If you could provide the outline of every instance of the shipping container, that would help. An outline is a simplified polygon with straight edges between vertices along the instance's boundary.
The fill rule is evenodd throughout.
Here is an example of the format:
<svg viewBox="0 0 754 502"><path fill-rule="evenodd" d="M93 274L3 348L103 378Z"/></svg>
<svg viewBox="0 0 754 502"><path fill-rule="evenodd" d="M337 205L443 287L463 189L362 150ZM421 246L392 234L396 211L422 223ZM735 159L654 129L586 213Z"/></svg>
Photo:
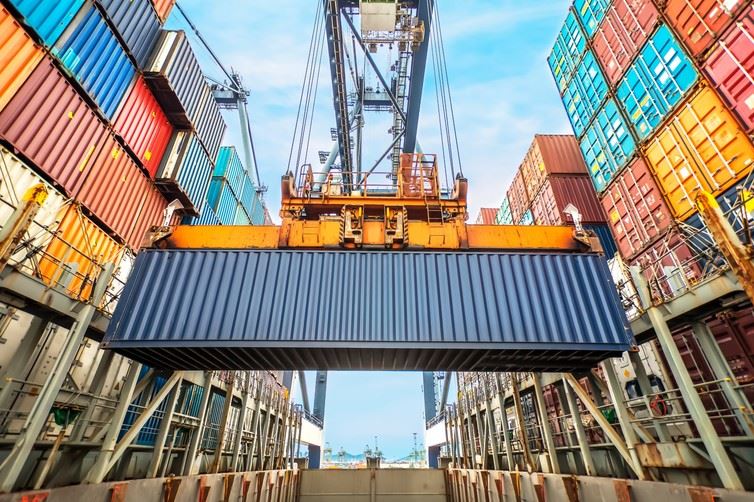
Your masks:
<svg viewBox="0 0 754 502"><path fill-rule="evenodd" d="M659 12L651 0L614 0L612 4L608 9L604 20L599 26L594 36L592 43L594 51L604 70L607 78L611 84L616 84L646 41L649 37L659 18Z"/></svg>
<svg viewBox="0 0 754 502"><path fill-rule="evenodd" d="M216 158L215 167L213 174L214 177L222 177L227 181L233 191L237 196L243 193L243 188L248 175L234 146L225 146L220 148Z"/></svg>
<svg viewBox="0 0 754 502"><path fill-rule="evenodd" d="M243 187L239 198L240 202L249 213L251 212L254 205L254 201L257 193L257 189L255 185L249 176L248 177L248 171L244 177Z"/></svg>
<svg viewBox="0 0 754 502"><path fill-rule="evenodd" d="M576 136L581 136L599 109L607 95L608 85L596 59L592 51L588 50L579 65L575 75L568 86L563 96L563 100L566 111Z"/></svg>
<svg viewBox="0 0 754 502"><path fill-rule="evenodd" d="M85 0L7 0L21 15L21 21L35 33L46 47L51 48L69 25L84 4Z"/></svg>
<svg viewBox="0 0 754 502"><path fill-rule="evenodd" d="M510 203L511 214L515 223L519 222L524 213L530 206L530 202L521 168L518 169L507 193L507 197Z"/></svg>
<svg viewBox="0 0 754 502"><path fill-rule="evenodd" d="M707 323L736 379L740 385L754 384L754 312L748 306L744 306L723 311L716 314L714 318L710 319ZM744 389L751 400L753 391L750 386Z"/></svg>
<svg viewBox="0 0 754 502"><path fill-rule="evenodd" d="M711 88L703 87L676 113L671 122L656 135L645 147L647 160L674 216L678 219L685 219L696 211L695 199L701 189L718 196L750 172L754 161L754 148L750 140Z"/></svg>
<svg viewBox="0 0 754 502"><path fill-rule="evenodd" d="M567 86L575 72L581 58L586 50L586 39L581 27L573 11L569 10L567 17L558 35L553 48L548 58L548 63L561 95L566 90Z"/></svg>
<svg viewBox="0 0 754 502"><path fill-rule="evenodd" d="M49 243L53 236L58 222L62 217L63 208L67 205L67 198L39 176L28 166L4 147L0 146L0 192L0 230L8 223L12 214L20 205L26 192L33 187L39 184L46 186L48 194L45 202L37 212L27 232L25 240L30 247L43 248ZM29 253L29 249L25 249L11 257L11 262L22 259Z"/></svg>
<svg viewBox="0 0 754 502"><path fill-rule="evenodd" d="M82 213L78 206L71 204L60 222L57 233L45 250L39 262L39 273L44 281L52 287L63 290L72 298L84 301L89 299L95 281L101 271L101 267L109 263L115 264L119 263L122 251L122 247Z"/></svg>
<svg viewBox="0 0 754 502"><path fill-rule="evenodd" d="M623 117L613 99L608 100L580 141L580 145L588 171L598 193L604 191L613 176L625 166L632 157L636 149L636 145Z"/></svg>
<svg viewBox="0 0 754 502"><path fill-rule="evenodd" d="M751 206L752 180L748 180L732 187L716 198L718 204L726 219L742 241L746 243L747 235L747 227L749 230L749 237L752 237L751 232L754 228L754 213L745 211L744 201ZM700 250L709 248L714 255L719 247L706 226L700 214L696 213L687 220L685 224L698 230L700 234L695 238L691 238L690 241L695 249Z"/></svg>
<svg viewBox="0 0 754 502"><path fill-rule="evenodd" d="M649 40L618 85L616 93L618 102L623 106L637 136L642 140L648 137L682 99L698 79L698 73L692 61L686 54L667 26L662 24Z"/></svg>
<svg viewBox="0 0 754 502"><path fill-rule="evenodd" d="M630 260L661 236L673 221L672 215L663 198L662 192L658 188L644 159L639 157L626 169L619 174L604 193L602 199L602 206L611 226L620 252L624 259Z"/></svg>
<svg viewBox="0 0 754 502"><path fill-rule="evenodd" d="M0 138L9 142L41 172L61 186L70 196L78 193L106 134L106 128L73 87L57 69L50 58L45 57L17 93L0 114Z"/></svg>
<svg viewBox="0 0 754 502"><path fill-rule="evenodd" d="M254 203L251 211L249 215L251 219L251 225L271 225L272 223L269 217L269 214L263 200L261 193L255 193L254 199Z"/></svg>
<svg viewBox="0 0 754 502"><path fill-rule="evenodd" d="M614 238L609 226L605 224L585 224L584 229L594 233L598 238L603 249L604 255L608 258L613 258L619 252Z"/></svg>
<svg viewBox="0 0 754 502"><path fill-rule="evenodd" d="M494 208L480 208L478 216L476 220L475 224L480 225L494 225L496 216L498 210Z"/></svg>
<svg viewBox="0 0 754 502"><path fill-rule="evenodd" d="M156 175L164 154L173 134L173 128L154 96L142 77L138 77L134 83L127 97L120 108L113 127L116 133L121 137L139 160L144 168L152 177Z"/></svg>
<svg viewBox="0 0 754 502"><path fill-rule="evenodd" d="M216 226L222 224L212 208L206 201L199 212L199 217L187 216L183 219L183 224L188 225L198 225L200 226L205 225Z"/></svg>
<svg viewBox="0 0 754 502"><path fill-rule="evenodd" d="M176 131L164 159L157 176L160 185L166 193L172 193L175 189L175 196L184 204L184 208L191 214L198 215L205 202L214 167L212 163L195 135L185 131Z"/></svg>
<svg viewBox="0 0 754 502"><path fill-rule="evenodd" d="M518 225L528 226L537 224L539 223L535 221L533 213L531 209L527 209L523 214L519 220Z"/></svg>
<svg viewBox="0 0 754 502"><path fill-rule="evenodd" d="M146 196L141 206L135 216L132 228L126 239L128 243L133 243L133 249L137 250L140 248L144 238L153 226L162 226L164 222L166 214L166 210L169 203L154 185L150 185L146 190Z"/></svg>
<svg viewBox="0 0 754 502"><path fill-rule="evenodd" d="M498 210L496 217L496 224L501 225L513 225L513 220L507 195L506 193L503 198L501 206Z"/></svg>
<svg viewBox="0 0 754 502"><path fill-rule="evenodd" d="M233 221L233 225L242 226L247 226L251 225L251 220L249 216L243 206L239 203L237 206L235 215Z"/></svg>
<svg viewBox="0 0 754 502"><path fill-rule="evenodd" d="M184 128L194 128L192 118L196 118L200 111L201 101L207 86L200 66L183 31L162 31L149 62L144 71L148 83L152 88L157 99L168 117L174 125Z"/></svg>
<svg viewBox="0 0 754 502"><path fill-rule="evenodd" d="M206 84L204 87L204 95L200 109L195 118L192 118L198 136L206 150L210 158L216 158L227 126L224 121L212 91Z"/></svg>
<svg viewBox="0 0 754 502"><path fill-rule="evenodd" d="M665 16L682 39L684 44L693 56L700 55L713 44L719 34L723 32L743 6L750 3L744 0L666 0L664 8Z"/></svg>
<svg viewBox="0 0 754 502"><path fill-rule="evenodd" d="M24 29L5 8L0 7L0 112L2 110L37 66L44 56L42 49L38 47Z"/></svg>
<svg viewBox="0 0 754 502"><path fill-rule="evenodd" d="M537 134L534 139L525 157L521 168L527 192L532 197L537 194L547 177L553 174L587 174L586 166L577 141L573 135L545 135Z"/></svg>
<svg viewBox="0 0 754 502"><path fill-rule="evenodd" d="M175 3L175 0L152 0L153 7L154 7L160 20L164 23L167 19Z"/></svg>
<svg viewBox="0 0 754 502"><path fill-rule="evenodd" d="M605 215L596 196L593 184L588 176L553 175L548 177L542 188L532 202L532 211L534 220L539 225L552 225L556 226L569 224L573 224L572 218L562 212L570 203L578 209L582 217L581 223L605 223Z"/></svg>
<svg viewBox="0 0 754 502"><path fill-rule="evenodd" d="M154 9L149 0L97 0L105 11L115 31L123 41L128 52L133 58L139 68L143 69L148 62L160 32L161 23Z"/></svg>
<svg viewBox="0 0 754 502"><path fill-rule="evenodd" d="M591 38L604 18L610 2L609 0L574 0L574 9L586 32L588 38Z"/></svg>
<svg viewBox="0 0 754 502"><path fill-rule="evenodd" d="M135 78L136 70L119 42L101 14L92 4L82 9L53 47L52 52L61 62L69 73L80 83L108 120L112 119L117 109Z"/></svg>
<svg viewBox="0 0 754 502"><path fill-rule="evenodd" d="M742 12L741 16L722 37L704 65L704 71L725 101L740 120L748 134L754 133L754 5Z"/></svg>
<svg viewBox="0 0 754 502"><path fill-rule="evenodd" d="M225 178L219 177L213 177L209 187L207 196L207 200L217 216L220 222L224 225L232 225L235 217L236 207L239 202L230 186Z"/></svg>
<svg viewBox="0 0 754 502"><path fill-rule="evenodd" d="M154 367L181 369L283 369L289 367L331 369L464 369L472 367L478 371L509 369L558 369L590 368L597 361L631 348L633 340L604 257L593 254L457 253L364 251L202 250L146 250L140 254L104 341L105 346ZM330 300L335 291L350 294L353 274L367 279L358 286L363 301L336 305ZM521 357L521 351L538 350L536 359ZM457 363L448 363L448 357L456 357ZM399 306L392 316L383 315ZM287 315L293 307L298 316ZM382 348L389 348L389 358Z"/></svg>
<svg viewBox="0 0 754 502"><path fill-rule="evenodd" d="M152 184L112 135L108 135L99 153L93 162L90 172L77 196L78 200L100 221L122 239L130 239L125 243L135 250L141 243L141 237L135 238L131 232L136 218Z"/></svg>

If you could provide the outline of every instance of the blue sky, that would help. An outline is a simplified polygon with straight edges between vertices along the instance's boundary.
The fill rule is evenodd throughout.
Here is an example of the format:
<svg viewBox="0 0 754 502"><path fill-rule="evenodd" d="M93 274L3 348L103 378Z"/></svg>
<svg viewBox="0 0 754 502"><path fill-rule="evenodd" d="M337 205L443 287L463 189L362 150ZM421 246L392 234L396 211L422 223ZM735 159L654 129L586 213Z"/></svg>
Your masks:
<svg viewBox="0 0 754 502"><path fill-rule="evenodd" d="M570 3L566 0L439 0L439 5L464 172L470 183L469 194L472 220L480 207L497 207L535 133L570 133L568 122L545 60ZM287 163L315 10L322 3L318 0L277 0L273 2L233 0L210 2L203 0L179 0L181 4L225 65L239 70L252 94L249 105L261 177L269 189L266 200L274 219L278 220L279 181ZM388 458L407 455L412 445L411 433L423 431L421 375L412 373L335 373L330 375L327 408L327 440L335 450L340 447L357 454L376 434ZM317 150L330 150L330 130L334 123L327 69L322 68L310 159L315 165ZM426 153L440 152L433 78L429 71L418 139ZM229 113L226 144L240 144L237 116ZM199 53L208 74L220 79L222 73L212 65L206 53ZM174 12L169 27L186 27Z"/></svg>

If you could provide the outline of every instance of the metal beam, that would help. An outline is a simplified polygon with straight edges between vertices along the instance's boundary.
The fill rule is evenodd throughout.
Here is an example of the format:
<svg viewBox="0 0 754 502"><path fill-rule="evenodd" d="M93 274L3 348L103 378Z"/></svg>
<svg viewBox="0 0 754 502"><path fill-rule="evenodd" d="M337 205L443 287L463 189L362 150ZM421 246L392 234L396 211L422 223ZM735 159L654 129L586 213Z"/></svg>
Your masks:
<svg viewBox="0 0 754 502"><path fill-rule="evenodd" d="M324 424L326 399L327 381L327 371L317 371L315 387L314 401L314 405L312 414Z"/></svg>
<svg viewBox="0 0 754 502"><path fill-rule="evenodd" d="M199 423L192 433L189 445L185 453L186 459L183 474L186 476L197 474L199 470L195 470L195 462L202 439L205 426L209 401L212 389L212 373L207 370L204 374L205 379L204 383L202 399L200 406L199 417Z"/></svg>
<svg viewBox="0 0 754 502"><path fill-rule="evenodd" d="M566 396L566 400L572 420L573 425L575 430L585 470L586 476L595 476L597 473L593 460L587 436L586 435L578 405L574 393L569 384L563 386ZM567 382L568 374L562 374L564 382Z"/></svg>
<svg viewBox="0 0 754 502"><path fill-rule="evenodd" d="M437 414L437 402L434 381L434 372L422 372L423 391L424 405L425 421L433 420Z"/></svg>
<svg viewBox="0 0 754 502"><path fill-rule="evenodd" d="M29 327L20 344L7 366L0 371L0 380L3 386L0 392L0 410L8 410L8 414L13 403L14 391L19 390L20 384L14 380L23 380L33 360L33 355L37 349L46 330L48 325L48 321L35 316L32 320Z"/></svg>
<svg viewBox="0 0 754 502"><path fill-rule="evenodd" d="M233 472L238 471L238 462L240 455L242 441L246 418L250 400L250 392L248 388L248 381L244 390L242 402L237 425L232 452L231 469Z"/></svg>
<svg viewBox="0 0 754 502"><path fill-rule="evenodd" d="M162 418L156 439L152 456L147 473L147 477L156 477L162 461L165 444L171 428L175 409L180 395L181 380L180 379L170 393L165 411Z"/></svg>
<svg viewBox="0 0 754 502"><path fill-rule="evenodd" d="M0 492L8 493L13 490L18 479L40 433L49 416L50 411L65 380L91 321L97 309L102 300L115 268L112 264L107 264L103 268L96 280L90 300L81 310L77 317L77 321L66 338L65 343L52 366L46 380L33 404L24 424L10 453L0 467Z"/></svg>
<svg viewBox="0 0 754 502"><path fill-rule="evenodd" d="M443 388L441 401L439 409L444 410L447 404L449 392L452 373L448 371L444 372L443 384Z"/></svg>
<svg viewBox="0 0 754 502"><path fill-rule="evenodd" d="M214 454L214 459L210 469L210 473L214 474L219 472L222 458L222 454L225 442L226 429L232 408L232 406L235 378L235 373L231 372L229 381L226 384L226 396L224 404L222 416L219 427L217 441Z"/></svg>
<svg viewBox="0 0 754 502"><path fill-rule="evenodd" d="M417 136L422 97L431 31L432 14L434 10L434 0L418 0L418 18L424 25L424 39L419 46L413 53L412 60L412 65L408 98L408 108L406 116L406 131L403 148L404 153L414 153L417 148Z"/></svg>
<svg viewBox="0 0 754 502"><path fill-rule="evenodd" d="M545 402L541 377L541 373L535 373L533 376L536 404L539 414L539 418L551 469L553 473L558 474L561 472L555 444Z"/></svg>
<svg viewBox="0 0 754 502"><path fill-rule="evenodd" d="M305 371L298 371L299 381L301 391L302 399L303 406L306 413L311 413L310 403L308 393L308 389L307 387Z"/></svg>

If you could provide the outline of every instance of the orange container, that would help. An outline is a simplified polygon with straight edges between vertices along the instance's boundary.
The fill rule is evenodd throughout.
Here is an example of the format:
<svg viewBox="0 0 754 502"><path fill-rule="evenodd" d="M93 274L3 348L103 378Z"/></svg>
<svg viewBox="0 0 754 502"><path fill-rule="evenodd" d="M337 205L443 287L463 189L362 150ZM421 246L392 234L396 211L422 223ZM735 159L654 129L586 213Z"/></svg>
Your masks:
<svg viewBox="0 0 754 502"><path fill-rule="evenodd" d="M70 205L64 214L55 236L48 245L40 262L39 269L43 280L52 287L65 290L70 297L86 301L91 296L93 283L99 274L102 265L109 263L117 264L120 260L123 248L83 214L78 206Z"/></svg>
<svg viewBox="0 0 754 502"><path fill-rule="evenodd" d="M648 163L673 214L678 219L684 219L696 212L695 199L701 189L719 196L750 172L754 163L754 146L713 90L703 86L685 105L678 109L670 121L644 148Z"/></svg>
<svg viewBox="0 0 754 502"><path fill-rule="evenodd" d="M152 0L153 7L157 13L160 20L164 23L167 19L171 11L174 6L176 0Z"/></svg>
<svg viewBox="0 0 754 502"><path fill-rule="evenodd" d="M535 197L550 175L557 175L588 174L578 142L573 135L543 135L537 134L534 139L520 167L527 193L531 199Z"/></svg>
<svg viewBox="0 0 754 502"><path fill-rule="evenodd" d="M43 57L42 51L20 25L5 8L0 7L0 110L2 110L36 67Z"/></svg>

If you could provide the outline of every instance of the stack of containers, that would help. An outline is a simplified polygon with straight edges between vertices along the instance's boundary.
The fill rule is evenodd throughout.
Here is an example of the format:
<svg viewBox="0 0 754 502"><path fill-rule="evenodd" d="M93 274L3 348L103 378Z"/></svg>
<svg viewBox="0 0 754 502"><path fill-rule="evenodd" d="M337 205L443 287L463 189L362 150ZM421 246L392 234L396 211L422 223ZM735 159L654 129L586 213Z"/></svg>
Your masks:
<svg viewBox="0 0 754 502"><path fill-rule="evenodd" d="M563 212L570 205L575 206L581 215L584 227L595 232L600 238L606 254L610 256L615 255L615 246L606 222L605 216L596 195L575 137L571 135L536 135L515 176L513 183L508 191L496 219L503 224L538 225L560 226L574 224L571 216Z"/></svg>
<svg viewBox="0 0 754 502"><path fill-rule="evenodd" d="M149 227L162 224L168 202L156 182L157 173L167 171L181 183L203 178L202 182L186 183L189 200L203 206L215 156L225 127L204 79L194 85L202 100L191 116L192 131L178 131L166 113L145 81L145 66L166 48L158 45L162 24L174 2L152 3L148 0L114 1L54 0L9 0L0 10L0 135L2 163L13 168L3 171L4 200L16 204L28 187L39 182L49 186L48 202L34 223L34 241L43 253L36 274L52 285L66 288L71 296L85 301L91 293L91 283L98 265L120 261L120 269L127 270ZM194 77L195 72L174 64L169 75L178 81L185 72ZM169 158L165 159L168 148L176 144Z"/></svg>
<svg viewBox="0 0 754 502"><path fill-rule="evenodd" d="M477 217L476 224L481 225L492 225L496 224L498 209L494 208L481 208Z"/></svg>
<svg viewBox="0 0 754 502"><path fill-rule="evenodd" d="M701 190L714 194L723 206L735 199L736 190L745 182L754 165L754 149L749 136L754 130L754 5L742 0L668 0L661 3L648 0L578 1L569 11L548 61L590 173L624 262L643 266L649 278L660 279L660 293L669 295L700 277L701 271L692 259L694 251L682 242L678 221L705 230L694 203Z"/></svg>
<svg viewBox="0 0 754 502"><path fill-rule="evenodd" d="M508 198L507 193L505 193L501 205L497 212L495 219L495 223L498 225L513 225L513 220L511 212L510 205Z"/></svg>

